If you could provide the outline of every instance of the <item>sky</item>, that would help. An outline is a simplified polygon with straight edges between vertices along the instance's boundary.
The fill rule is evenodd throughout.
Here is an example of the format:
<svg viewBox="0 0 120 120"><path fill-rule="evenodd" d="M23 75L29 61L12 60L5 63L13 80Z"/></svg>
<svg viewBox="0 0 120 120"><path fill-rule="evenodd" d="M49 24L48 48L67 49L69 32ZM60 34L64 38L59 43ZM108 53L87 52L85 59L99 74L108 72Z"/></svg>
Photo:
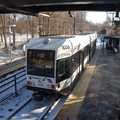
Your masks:
<svg viewBox="0 0 120 120"><path fill-rule="evenodd" d="M96 23L104 23L102 22L106 21L106 12L87 12L87 17L86 18L89 22Z"/></svg>

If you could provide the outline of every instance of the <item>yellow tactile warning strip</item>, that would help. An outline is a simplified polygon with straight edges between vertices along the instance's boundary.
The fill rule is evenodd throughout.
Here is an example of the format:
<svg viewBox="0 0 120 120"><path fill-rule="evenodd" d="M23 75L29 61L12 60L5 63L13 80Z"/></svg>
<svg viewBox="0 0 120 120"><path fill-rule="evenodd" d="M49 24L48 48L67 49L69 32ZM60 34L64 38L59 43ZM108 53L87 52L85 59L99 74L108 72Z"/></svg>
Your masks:
<svg viewBox="0 0 120 120"><path fill-rule="evenodd" d="M73 91L68 98L59 112L55 119L56 120L76 120L80 110L86 94L89 83L93 74L94 70L96 66L97 58L98 60L99 53L97 50L92 60L91 61L90 65L87 67L84 73L78 82Z"/></svg>

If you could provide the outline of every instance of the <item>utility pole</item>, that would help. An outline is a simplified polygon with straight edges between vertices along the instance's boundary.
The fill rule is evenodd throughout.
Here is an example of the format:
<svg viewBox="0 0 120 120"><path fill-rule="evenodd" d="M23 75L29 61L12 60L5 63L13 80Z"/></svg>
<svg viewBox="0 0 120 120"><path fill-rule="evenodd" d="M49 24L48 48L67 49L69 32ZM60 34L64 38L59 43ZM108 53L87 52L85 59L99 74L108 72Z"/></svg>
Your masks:
<svg viewBox="0 0 120 120"><path fill-rule="evenodd" d="M13 49L17 48L16 47L15 42L15 26L13 26Z"/></svg>
<svg viewBox="0 0 120 120"><path fill-rule="evenodd" d="M12 47L13 47L13 49L15 49L15 31L14 28L16 27L16 25L9 25L9 37L10 37L10 34L13 34L13 42L11 42L11 38L8 39L10 40L9 43L10 43L10 57L12 61ZM13 29L12 28L13 28ZM12 29L12 30L11 29ZM12 31L13 30L13 31Z"/></svg>
<svg viewBox="0 0 120 120"><path fill-rule="evenodd" d="M15 29L16 25L9 25L9 33L13 35L13 42L12 44L10 40L11 47L12 45L14 50L15 48Z"/></svg>
<svg viewBox="0 0 120 120"><path fill-rule="evenodd" d="M76 34L76 15L72 13L71 12L70 10L68 13L70 16L71 18L72 16L74 20L73 21L73 26L74 30L73 28L73 34Z"/></svg>

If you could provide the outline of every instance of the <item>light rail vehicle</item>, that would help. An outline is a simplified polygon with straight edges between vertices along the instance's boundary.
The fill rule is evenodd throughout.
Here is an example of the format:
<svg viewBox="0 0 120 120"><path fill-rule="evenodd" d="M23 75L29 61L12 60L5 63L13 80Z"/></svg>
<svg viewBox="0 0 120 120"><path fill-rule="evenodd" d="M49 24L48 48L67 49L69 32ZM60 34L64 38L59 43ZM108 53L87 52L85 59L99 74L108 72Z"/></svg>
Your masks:
<svg viewBox="0 0 120 120"><path fill-rule="evenodd" d="M35 38L30 40L26 47L26 59L27 79L27 89L35 91L37 93L42 93L40 92L54 94L58 93L65 94L73 88L71 87L75 84L77 76L80 76L91 59L94 53L96 48L96 44L97 34L95 33L90 33L92 34L80 35L64 35L46 36L39 38Z"/></svg>

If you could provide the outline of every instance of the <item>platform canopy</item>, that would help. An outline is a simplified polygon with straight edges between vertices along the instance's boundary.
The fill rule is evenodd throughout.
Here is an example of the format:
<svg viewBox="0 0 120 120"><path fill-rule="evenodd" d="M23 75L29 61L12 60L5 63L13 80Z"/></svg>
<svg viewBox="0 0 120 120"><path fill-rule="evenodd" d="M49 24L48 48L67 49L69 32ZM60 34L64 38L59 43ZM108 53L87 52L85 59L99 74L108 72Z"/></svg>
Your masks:
<svg viewBox="0 0 120 120"><path fill-rule="evenodd" d="M6 13L21 13L25 14L36 15L40 12L55 11L108 11L115 11L119 12L120 8L120 0L0 0L0 12L1 14Z"/></svg>

